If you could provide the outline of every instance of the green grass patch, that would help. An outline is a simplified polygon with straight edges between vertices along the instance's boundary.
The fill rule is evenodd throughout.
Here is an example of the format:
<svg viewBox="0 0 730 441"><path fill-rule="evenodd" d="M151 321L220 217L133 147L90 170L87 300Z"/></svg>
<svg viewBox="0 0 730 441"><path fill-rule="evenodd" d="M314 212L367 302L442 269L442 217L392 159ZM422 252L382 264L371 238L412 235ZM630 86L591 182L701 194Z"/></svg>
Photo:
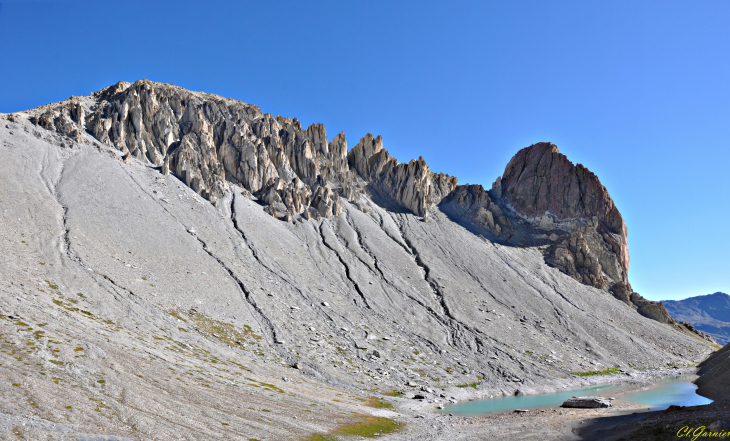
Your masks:
<svg viewBox="0 0 730 441"><path fill-rule="evenodd" d="M620 369L617 367L607 369L598 371L576 372L572 372L571 374L582 377L598 375L605 375L616 374L620 372Z"/></svg>
<svg viewBox="0 0 730 441"><path fill-rule="evenodd" d="M379 398L374 396L370 396L372 397L369 397L365 405L365 406L375 408L382 408L389 409L393 408L392 404L388 402L386 402Z"/></svg>
<svg viewBox="0 0 730 441"><path fill-rule="evenodd" d="M167 312L174 317L182 321L194 324L199 332L209 337L231 346L235 347L237 341L241 341L256 342L263 337L253 332L249 326L245 325L243 330L235 327L234 325L213 319L199 312L195 311L184 312L179 310L172 310Z"/></svg>
<svg viewBox="0 0 730 441"><path fill-rule="evenodd" d="M325 434L317 433L303 439L306 441L334 441L340 439L340 436L347 435L368 438L377 438L384 435L402 430L405 425L388 418L359 414L360 421L349 424L343 425Z"/></svg>
<svg viewBox="0 0 730 441"><path fill-rule="evenodd" d="M480 384L480 382L475 382L473 383L467 384L463 384L457 385L454 387L460 388L473 387L471 388L477 389Z"/></svg>
<svg viewBox="0 0 730 441"><path fill-rule="evenodd" d="M403 395L400 391L396 390L392 390L394 391L384 393L383 395L393 397L399 397Z"/></svg>

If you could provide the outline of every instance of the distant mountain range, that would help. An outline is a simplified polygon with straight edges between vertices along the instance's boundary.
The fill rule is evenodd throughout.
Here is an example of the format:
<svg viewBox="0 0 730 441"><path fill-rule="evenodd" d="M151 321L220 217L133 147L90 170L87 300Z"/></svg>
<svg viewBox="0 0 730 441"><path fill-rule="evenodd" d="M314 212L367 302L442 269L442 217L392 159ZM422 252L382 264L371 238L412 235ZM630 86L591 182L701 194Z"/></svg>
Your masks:
<svg viewBox="0 0 730 441"><path fill-rule="evenodd" d="M698 329L711 335L719 344L724 345L730 342L730 295L721 292L717 292L713 294L692 297L679 301L662 301L669 314L678 321L685 321L690 323Z"/></svg>

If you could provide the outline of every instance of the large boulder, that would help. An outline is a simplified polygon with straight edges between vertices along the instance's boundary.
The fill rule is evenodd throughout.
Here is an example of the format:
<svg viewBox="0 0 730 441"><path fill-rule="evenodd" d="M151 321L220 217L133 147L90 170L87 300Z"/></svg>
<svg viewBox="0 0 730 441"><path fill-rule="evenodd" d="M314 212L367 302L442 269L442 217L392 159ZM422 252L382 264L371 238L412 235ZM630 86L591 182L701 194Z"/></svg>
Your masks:
<svg viewBox="0 0 730 441"><path fill-rule="evenodd" d="M586 397L573 397L564 402L561 406L565 408L606 408L611 407L611 403L609 399L603 397L597 396L588 396Z"/></svg>

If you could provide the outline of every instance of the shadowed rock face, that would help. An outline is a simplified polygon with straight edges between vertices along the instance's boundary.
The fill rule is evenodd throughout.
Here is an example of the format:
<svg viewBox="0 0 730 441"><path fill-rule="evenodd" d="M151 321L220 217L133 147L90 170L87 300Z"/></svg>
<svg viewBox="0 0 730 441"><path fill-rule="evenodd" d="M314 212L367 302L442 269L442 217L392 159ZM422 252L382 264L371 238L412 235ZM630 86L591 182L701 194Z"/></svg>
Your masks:
<svg viewBox="0 0 730 441"><path fill-rule="evenodd" d="M695 382L698 386L697 393L717 401L726 401L730 400L730 344L726 344L723 348L714 353L699 365L700 368L698 373L700 376Z"/></svg>

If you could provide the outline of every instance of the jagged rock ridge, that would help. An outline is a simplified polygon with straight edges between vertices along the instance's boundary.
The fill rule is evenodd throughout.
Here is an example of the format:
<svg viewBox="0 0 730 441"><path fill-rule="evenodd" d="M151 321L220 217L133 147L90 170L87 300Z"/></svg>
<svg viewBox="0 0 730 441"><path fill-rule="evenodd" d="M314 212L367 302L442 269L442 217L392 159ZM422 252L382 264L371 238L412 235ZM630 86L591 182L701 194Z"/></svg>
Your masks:
<svg viewBox="0 0 730 441"><path fill-rule="evenodd" d="M81 98L73 97L33 116L32 122L49 130L54 130L78 142L83 132L89 132L100 142L114 146L127 158L134 157L176 175L197 193L214 202L224 195L230 184L236 184L252 194L271 216L287 221L337 217L343 212L342 199L358 203L363 193L372 192L427 220L430 207L438 205L446 212L455 215L460 222L474 225L494 240L517 246L545 246L545 261L584 284L607 290L649 318L676 325L662 305L644 299L632 290L628 281L629 252L626 225L606 189L594 174L580 164L574 166L552 143L539 143L518 151L489 192L479 185L458 185L457 177L433 173L422 158L401 164L383 148L382 138L368 133L349 153L344 133L337 134L329 143L324 125L314 123L304 130L298 120L263 113L257 106L210 94L194 92L172 85L140 80L134 83L121 82L95 93L85 109Z"/></svg>
<svg viewBox="0 0 730 441"><path fill-rule="evenodd" d="M329 143L323 124L313 124L304 130L298 120L264 113L256 106L210 94L192 92L176 86L141 80L132 84L122 82L93 94L94 102L86 113L77 98L49 107L32 121L50 130L55 130L78 142L80 133L87 131L101 142L115 147L127 157L131 156L175 174L200 195L213 202L222 197L230 183L240 185L266 204L268 213L279 219L290 220L299 215L306 219L317 217L331 218L342 214L341 197L354 201L361 193L364 182L359 182L350 166L369 180L375 190L418 215L426 216L429 205L438 201L456 185L456 178L432 173L423 160L401 165L382 148L382 138L367 134L349 154L344 133L339 134Z"/></svg>

